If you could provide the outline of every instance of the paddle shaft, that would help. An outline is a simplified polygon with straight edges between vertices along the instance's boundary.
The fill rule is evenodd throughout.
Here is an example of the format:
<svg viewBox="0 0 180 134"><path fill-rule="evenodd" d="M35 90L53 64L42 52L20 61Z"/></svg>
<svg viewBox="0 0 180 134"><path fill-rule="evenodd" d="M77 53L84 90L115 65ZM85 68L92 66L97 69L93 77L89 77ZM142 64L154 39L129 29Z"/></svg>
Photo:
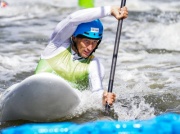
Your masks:
<svg viewBox="0 0 180 134"><path fill-rule="evenodd" d="M115 72L117 59L119 46L121 33L123 21L123 19L119 19L121 20L118 20L117 32L116 33L115 44L113 54L111 68L109 82L108 88L108 92L112 92L113 88L113 85ZM107 112L105 113L109 113L110 107L106 102L105 110ZM121 8L125 6L126 2L126 0L122 0L121 3Z"/></svg>

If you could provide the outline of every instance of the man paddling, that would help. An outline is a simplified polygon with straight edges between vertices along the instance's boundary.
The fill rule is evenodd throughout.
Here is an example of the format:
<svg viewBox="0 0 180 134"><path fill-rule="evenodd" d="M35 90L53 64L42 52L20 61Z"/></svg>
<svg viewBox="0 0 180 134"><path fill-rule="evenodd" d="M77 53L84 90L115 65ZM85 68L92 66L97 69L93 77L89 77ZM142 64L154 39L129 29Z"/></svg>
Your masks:
<svg viewBox="0 0 180 134"><path fill-rule="evenodd" d="M109 93L103 89L102 82L104 71L103 65L99 62L98 58L96 58L93 54L98 47L102 39L103 35L103 25L99 19L110 15L114 16L117 20L127 18L128 12L126 7L121 8L117 6L106 6L104 7L100 7L84 9L75 12L69 15L63 20L59 22L55 29L47 46L41 55L41 58L36 69L35 73L46 72L52 73L57 75L63 78L69 82L72 86L72 87L76 88L80 90L84 90L90 88L94 92L98 93L102 95L102 102L104 106L107 102L111 106L117 97L114 93Z"/></svg>

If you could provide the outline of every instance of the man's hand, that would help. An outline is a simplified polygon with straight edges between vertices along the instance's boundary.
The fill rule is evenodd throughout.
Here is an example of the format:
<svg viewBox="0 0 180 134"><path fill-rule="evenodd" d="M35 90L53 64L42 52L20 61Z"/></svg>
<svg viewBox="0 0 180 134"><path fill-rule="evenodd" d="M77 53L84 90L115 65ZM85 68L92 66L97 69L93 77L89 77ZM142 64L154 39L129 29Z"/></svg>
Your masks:
<svg viewBox="0 0 180 134"><path fill-rule="evenodd" d="M126 6L125 6L121 8L117 6L112 6L111 9L111 15L113 16L118 20L123 18L124 19L128 17L128 11Z"/></svg>
<svg viewBox="0 0 180 134"><path fill-rule="evenodd" d="M102 102L103 100L103 105L106 105L106 103L111 106L112 104L113 106L113 102L114 103L116 99L116 95L113 93L109 93L111 92L104 91L103 95L103 99Z"/></svg>

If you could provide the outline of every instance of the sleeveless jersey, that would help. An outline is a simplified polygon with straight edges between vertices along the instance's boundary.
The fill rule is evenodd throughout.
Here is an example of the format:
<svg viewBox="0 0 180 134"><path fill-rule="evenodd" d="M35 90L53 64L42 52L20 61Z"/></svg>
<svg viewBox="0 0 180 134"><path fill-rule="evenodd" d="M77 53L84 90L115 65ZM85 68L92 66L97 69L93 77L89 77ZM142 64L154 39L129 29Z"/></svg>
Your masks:
<svg viewBox="0 0 180 134"><path fill-rule="evenodd" d="M71 47L69 46L68 48L59 54L51 58L47 59L40 59L40 60L36 69L35 73L46 72L53 73L63 78L68 81L71 85L71 86L80 90L84 90L88 88L89 82L89 80L88 75L89 75L88 71L88 67L90 62L94 57L92 54L89 58L80 60L73 60L72 57L71 51Z"/></svg>

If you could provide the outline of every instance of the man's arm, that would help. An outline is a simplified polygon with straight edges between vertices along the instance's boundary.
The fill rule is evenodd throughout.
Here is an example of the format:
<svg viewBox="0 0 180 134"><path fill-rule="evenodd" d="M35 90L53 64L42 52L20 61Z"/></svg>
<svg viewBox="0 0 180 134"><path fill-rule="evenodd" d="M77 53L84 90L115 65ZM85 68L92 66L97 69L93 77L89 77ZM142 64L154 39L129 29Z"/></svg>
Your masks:
<svg viewBox="0 0 180 134"><path fill-rule="evenodd" d="M111 14L110 9L112 9L108 6L104 7L100 7L84 9L77 11L69 15L64 19L60 22L59 22L54 30L54 31L52 35L49 43L45 50L44 54L43 55L45 56L53 54L60 46L65 43L69 44L70 42L70 37L72 36L76 29L78 25L84 22L88 22L97 19L107 16Z"/></svg>

